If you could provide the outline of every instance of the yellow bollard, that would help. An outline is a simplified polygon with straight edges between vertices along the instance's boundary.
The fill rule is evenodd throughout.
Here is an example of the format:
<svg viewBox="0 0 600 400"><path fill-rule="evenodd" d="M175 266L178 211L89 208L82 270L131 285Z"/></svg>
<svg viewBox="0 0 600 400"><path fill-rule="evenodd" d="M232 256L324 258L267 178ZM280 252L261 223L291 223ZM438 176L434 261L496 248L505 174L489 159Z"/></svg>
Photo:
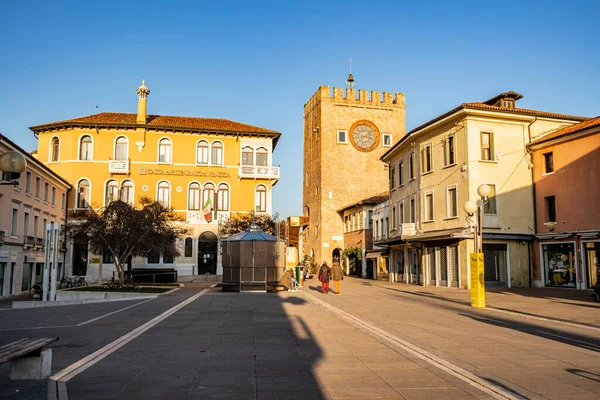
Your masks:
<svg viewBox="0 0 600 400"><path fill-rule="evenodd" d="M471 306L475 308L485 308L485 293L484 270L484 257L483 253L470 253L471 284Z"/></svg>

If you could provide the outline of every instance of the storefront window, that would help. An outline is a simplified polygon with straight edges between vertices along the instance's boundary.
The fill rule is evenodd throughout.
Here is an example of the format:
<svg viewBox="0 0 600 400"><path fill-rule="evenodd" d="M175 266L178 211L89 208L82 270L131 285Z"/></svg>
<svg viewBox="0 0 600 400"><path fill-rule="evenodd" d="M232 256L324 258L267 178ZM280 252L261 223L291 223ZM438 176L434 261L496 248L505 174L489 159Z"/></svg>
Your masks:
<svg viewBox="0 0 600 400"><path fill-rule="evenodd" d="M561 287L576 287L577 278L576 271L574 247L574 243L562 243L558 244L550 244L542 245L543 259L545 274L546 286Z"/></svg>

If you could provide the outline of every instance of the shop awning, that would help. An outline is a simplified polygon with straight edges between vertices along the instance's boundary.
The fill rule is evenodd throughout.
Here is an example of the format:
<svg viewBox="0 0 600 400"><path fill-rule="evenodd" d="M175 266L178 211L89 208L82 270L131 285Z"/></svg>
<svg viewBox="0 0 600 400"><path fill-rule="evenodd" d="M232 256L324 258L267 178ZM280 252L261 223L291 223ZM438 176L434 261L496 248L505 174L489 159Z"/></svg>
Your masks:
<svg viewBox="0 0 600 400"><path fill-rule="evenodd" d="M367 253L366 257L367 259L372 258L377 258L383 255L388 255L387 252L381 251L377 251L375 252Z"/></svg>

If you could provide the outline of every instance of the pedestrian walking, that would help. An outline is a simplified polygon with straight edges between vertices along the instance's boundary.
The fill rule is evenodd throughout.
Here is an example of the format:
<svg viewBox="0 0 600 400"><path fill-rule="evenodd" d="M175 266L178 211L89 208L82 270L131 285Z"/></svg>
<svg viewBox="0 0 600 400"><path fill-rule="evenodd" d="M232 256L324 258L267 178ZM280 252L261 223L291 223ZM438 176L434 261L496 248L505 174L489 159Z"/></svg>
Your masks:
<svg viewBox="0 0 600 400"><path fill-rule="evenodd" d="M320 269L319 280L321 281L322 285L322 292L323 294L327 294L329 290L329 282L331 279L331 270L326 261L324 261L323 264Z"/></svg>
<svg viewBox="0 0 600 400"><path fill-rule="evenodd" d="M302 267L302 274L301 281L301 285L304 286L305 280L307 276L308 272L308 267L305 263Z"/></svg>
<svg viewBox="0 0 600 400"><path fill-rule="evenodd" d="M339 262L335 261L332 265L332 274L333 280L334 290L336 294L339 294L341 289L341 280L343 280L343 271L341 266Z"/></svg>

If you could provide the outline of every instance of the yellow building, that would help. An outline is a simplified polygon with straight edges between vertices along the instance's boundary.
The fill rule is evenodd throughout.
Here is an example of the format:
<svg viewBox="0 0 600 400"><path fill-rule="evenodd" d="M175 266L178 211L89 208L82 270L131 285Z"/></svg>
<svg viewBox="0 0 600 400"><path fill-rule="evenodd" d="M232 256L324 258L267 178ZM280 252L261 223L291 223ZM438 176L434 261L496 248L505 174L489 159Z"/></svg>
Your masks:
<svg viewBox="0 0 600 400"><path fill-rule="evenodd" d="M30 128L38 136L38 159L73 185L74 189L68 197L68 210L90 207L98 209L119 198L135 205L142 196L154 198L175 211L193 228L193 235L180 243L181 256L174 259L164 258L159 254L149 254L148 258L132 259L133 268L175 268L180 276L211 274L221 275L218 235L218 224L238 213L272 213L271 192L279 177L279 166L272 166L272 155L280 136L280 132L223 119L152 115L147 114L147 98L150 91L143 82L138 89L138 114L105 112L84 117L35 126ZM92 279L97 279L99 265L113 263L109 257L87 254L87 238L81 238L70 245L66 271L76 275L86 275ZM111 272L110 265L101 270L106 278Z"/></svg>

